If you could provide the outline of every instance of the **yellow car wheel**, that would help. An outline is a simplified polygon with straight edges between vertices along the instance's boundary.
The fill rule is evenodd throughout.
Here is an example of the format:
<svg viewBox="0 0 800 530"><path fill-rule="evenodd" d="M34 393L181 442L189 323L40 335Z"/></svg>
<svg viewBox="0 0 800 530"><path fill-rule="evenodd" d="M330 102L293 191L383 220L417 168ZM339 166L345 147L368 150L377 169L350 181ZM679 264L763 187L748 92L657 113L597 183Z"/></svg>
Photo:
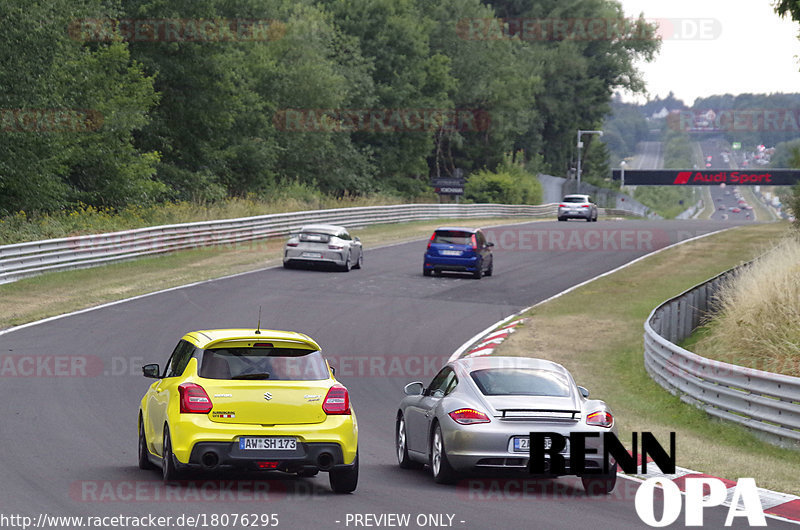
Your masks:
<svg viewBox="0 0 800 530"><path fill-rule="evenodd" d="M358 480L359 468L359 458L357 452L352 466L344 470L338 470L334 469L329 472L329 477L330 485L334 493L351 493L356 489Z"/></svg>
<svg viewBox="0 0 800 530"><path fill-rule="evenodd" d="M168 482L176 480L179 478L179 473L175 465L174 454L173 456L170 436L168 427L165 426L162 457L162 473L164 482Z"/></svg>
<svg viewBox="0 0 800 530"><path fill-rule="evenodd" d="M147 470L155 469L155 466L150 461L148 457L149 452L147 446L143 425L140 421L138 443L138 465L140 469Z"/></svg>

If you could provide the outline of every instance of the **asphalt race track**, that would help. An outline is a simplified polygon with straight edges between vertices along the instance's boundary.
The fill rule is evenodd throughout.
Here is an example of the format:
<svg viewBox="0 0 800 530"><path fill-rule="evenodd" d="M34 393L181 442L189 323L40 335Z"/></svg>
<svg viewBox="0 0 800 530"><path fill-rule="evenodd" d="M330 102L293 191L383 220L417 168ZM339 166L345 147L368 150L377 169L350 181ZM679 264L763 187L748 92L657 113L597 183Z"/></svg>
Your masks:
<svg viewBox="0 0 800 530"><path fill-rule="evenodd" d="M457 486L436 486L427 470L408 471L397 468L394 450L394 417L405 383L415 380L429 381L447 357L466 340L499 319L667 244L734 225L735 221L602 221L595 223L553 221L489 229L490 239L496 241L494 276L479 281L464 276L422 277L423 241L366 250L364 269L345 273L273 268L161 293L20 329L0 336L0 354L3 358L2 399L4 421L0 427L3 455L0 495L3 514L171 516L203 514L210 525L212 514L278 514L280 529L355 528L354 514L410 514L409 528L444 527L477 529L568 528L646 528L633 509L637 482L621 479L611 498L586 498L578 479L564 477L539 494L529 480L527 496L522 496L523 481L466 481ZM351 495L332 495L326 474L304 479L281 475L195 476L188 482L164 488L157 472L138 470L136 454L138 402L151 381L141 377L141 365L148 362L164 363L179 337L189 330L255 326L259 307L263 306L262 327L303 331L317 340L338 370L337 377L349 388L360 426L361 475L357 491ZM728 509L705 510L707 528L721 528ZM768 519L769 527L791 527L788 523ZM10 362L21 371L18 377L8 372Z"/></svg>

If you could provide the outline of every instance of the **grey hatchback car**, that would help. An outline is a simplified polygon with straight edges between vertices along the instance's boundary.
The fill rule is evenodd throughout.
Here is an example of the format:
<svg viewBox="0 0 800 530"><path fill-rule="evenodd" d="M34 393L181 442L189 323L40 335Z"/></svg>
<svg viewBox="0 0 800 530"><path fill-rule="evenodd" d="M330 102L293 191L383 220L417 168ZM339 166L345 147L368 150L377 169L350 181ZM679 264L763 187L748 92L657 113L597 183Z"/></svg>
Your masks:
<svg viewBox="0 0 800 530"><path fill-rule="evenodd" d="M584 219L588 222L596 222L598 218L598 209L589 195L579 194L565 195L559 205L557 215L558 221L565 221L572 218Z"/></svg>

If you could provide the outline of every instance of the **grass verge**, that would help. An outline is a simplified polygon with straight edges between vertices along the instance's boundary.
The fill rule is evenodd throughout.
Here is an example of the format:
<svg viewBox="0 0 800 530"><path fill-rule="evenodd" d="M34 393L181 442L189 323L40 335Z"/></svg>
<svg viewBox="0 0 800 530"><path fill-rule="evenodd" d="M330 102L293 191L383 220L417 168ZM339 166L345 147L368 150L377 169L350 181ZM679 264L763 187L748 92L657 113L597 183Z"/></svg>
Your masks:
<svg viewBox="0 0 800 530"><path fill-rule="evenodd" d="M743 195L750 206L753 206L753 213L755 217L755 220L763 222L776 220L777 216L771 212L760 198L753 190L750 186L743 186Z"/></svg>
<svg viewBox="0 0 800 530"><path fill-rule="evenodd" d="M758 439L743 428L711 419L703 412L682 402L655 383L646 373L643 360L643 323L653 308L665 300L719 273L763 253L768 242L781 238L788 230L786 222L737 228L667 250L533 309L526 316L531 319L499 347L496 354L547 358L562 364L570 370L578 383L589 388L594 396L607 401L615 412L622 440L630 440L631 431L651 431L660 441L668 440L669 432L676 432L678 465L733 480L742 477L754 477L759 487L800 495L800 452L772 446Z"/></svg>
<svg viewBox="0 0 800 530"><path fill-rule="evenodd" d="M280 264L284 240L280 238L229 246L194 249L87 269L49 273L11 283L0 285L0 307L5 308L0 315L0 329L6 328L52 316L185 284L259 269ZM454 223L481 226L488 226L533 221L537 219L513 218L494 218L490 219L440 219L429 221L376 225L353 230L353 234L361 238L365 248L367 261L365 266L369 267L369 249L376 246L428 237L435 227Z"/></svg>
<svg viewBox="0 0 800 530"><path fill-rule="evenodd" d="M703 186L701 192L701 197L700 197L703 201L703 207L697 215L693 216L698 219L710 219L714 212L715 208L713 198L710 192L709 187Z"/></svg>
<svg viewBox="0 0 800 530"><path fill-rule="evenodd" d="M79 235L109 232L161 225L237 218L279 213L325 209L401 204L402 198L388 195L330 197L312 188L296 183L282 188L281 192L267 200L255 198L230 198L211 203L181 202L161 203L149 206L130 206L120 209L102 208L80 205L73 209L54 212L29 214L22 211L0 218L0 245ZM419 202L431 202L431 197L422 197Z"/></svg>
<svg viewBox="0 0 800 530"><path fill-rule="evenodd" d="M787 238L778 246L722 282L712 318L706 325L691 336L696 353L709 358L761 370L800 377L800 281L800 239Z"/></svg>

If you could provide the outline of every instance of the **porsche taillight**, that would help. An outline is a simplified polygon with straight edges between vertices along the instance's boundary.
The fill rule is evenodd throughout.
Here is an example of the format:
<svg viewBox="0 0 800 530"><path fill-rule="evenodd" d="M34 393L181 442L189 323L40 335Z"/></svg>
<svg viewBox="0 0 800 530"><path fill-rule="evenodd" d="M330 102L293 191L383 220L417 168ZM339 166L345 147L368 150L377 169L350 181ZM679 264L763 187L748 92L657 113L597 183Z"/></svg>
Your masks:
<svg viewBox="0 0 800 530"><path fill-rule="evenodd" d="M613 424L613 417L611 413L606 411L599 411L591 413L587 416L586 421L587 425L604 427L609 429Z"/></svg>
<svg viewBox="0 0 800 530"><path fill-rule="evenodd" d="M322 405L323 411L329 415L347 415L351 414L349 402L349 394L346 388L340 384L334 384L328 391Z"/></svg>
<svg viewBox="0 0 800 530"><path fill-rule="evenodd" d="M180 398L180 413L207 413L212 410L213 404L203 387L194 383L183 383L178 387Z"/></svg>
<svg viewBox="0 0 800 530"><path fill-rule="evenodd" d="M481 423L486 423L490 422L490 418L484 413L474 409L468 408L461 408L449 413L449 416L456 422L462 425L467 425Z"/></svg>

